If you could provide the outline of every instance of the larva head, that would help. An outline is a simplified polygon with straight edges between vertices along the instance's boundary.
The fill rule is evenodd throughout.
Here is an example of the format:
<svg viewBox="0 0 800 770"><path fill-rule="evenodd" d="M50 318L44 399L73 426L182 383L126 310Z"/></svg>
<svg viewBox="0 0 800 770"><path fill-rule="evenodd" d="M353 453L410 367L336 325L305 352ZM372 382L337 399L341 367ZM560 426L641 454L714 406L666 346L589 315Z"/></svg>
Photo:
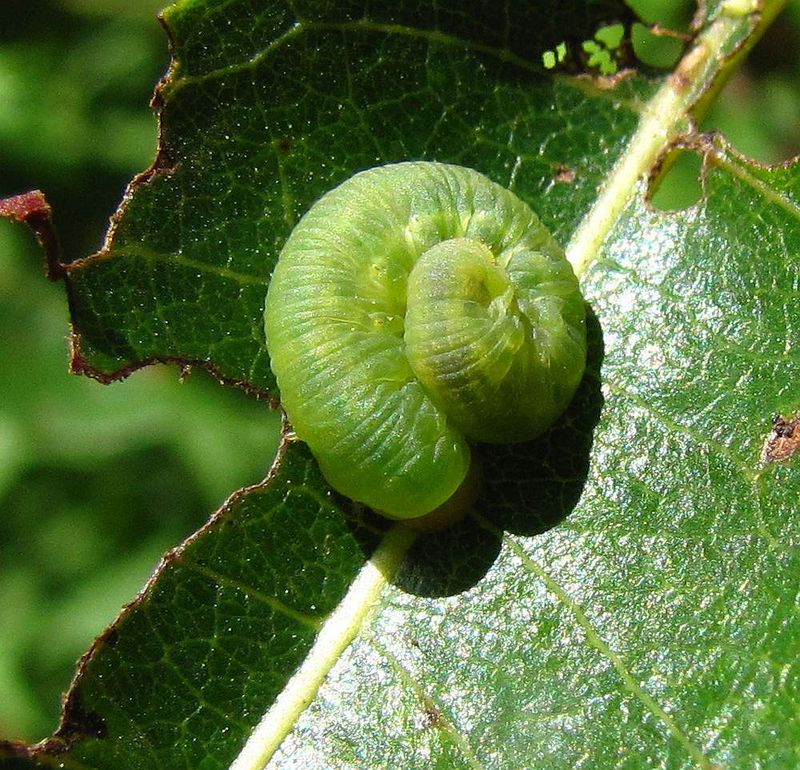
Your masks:
<svg viewBox="0 0 800 770"><path fill-rule="evenodd" d="M437 163L414 162L379 167L356 175L317 201L293 230L279 258L268 291L265 316L267 342L285 410L298 436L307 442L333 488L396 519L423 516L445 502L463 482L470 465L470 442L508 442L530 440L547 428L567 406L584 371L586 346L584 305L573 273L561 250L527 204L474 170Z"/></svg>

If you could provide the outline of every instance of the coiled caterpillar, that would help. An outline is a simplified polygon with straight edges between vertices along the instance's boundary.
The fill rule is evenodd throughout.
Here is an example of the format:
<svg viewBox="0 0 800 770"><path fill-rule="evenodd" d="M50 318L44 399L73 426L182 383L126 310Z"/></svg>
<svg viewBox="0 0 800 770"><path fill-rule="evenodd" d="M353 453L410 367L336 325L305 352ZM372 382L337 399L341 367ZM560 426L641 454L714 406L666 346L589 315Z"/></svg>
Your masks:
<svg viewBox="0 0 800 770"><path fill-rule="evenodd" d="M355 175L317 201L292 231L281 253L268 290L265 314L267 344L284 408L298 437L307 443L334 489L392 518L405 519L426 515L450 498L469 474L472 442L508 443L528 440L542 433L565 409L582 378L586 356L585 306L575 276L561 249L528 206L512 193L474 170L433 162L410 162L377 167Z"/></svg>

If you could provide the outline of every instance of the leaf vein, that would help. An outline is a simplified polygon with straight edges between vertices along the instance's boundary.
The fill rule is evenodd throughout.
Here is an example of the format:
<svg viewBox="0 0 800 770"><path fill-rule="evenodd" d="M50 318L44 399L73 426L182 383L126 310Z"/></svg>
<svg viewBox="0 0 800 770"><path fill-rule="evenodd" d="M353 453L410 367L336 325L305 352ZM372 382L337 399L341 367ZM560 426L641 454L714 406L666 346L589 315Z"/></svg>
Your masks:
<svg viewBox="0 0 800 770"><path fill-rule="evenodd" d="M209 273L233 281L242 285L254 285L267 287L269 282L267 278L250 275L231 269L186 257L179 253L164 253L148 249L142 245L129 243L114 253L114 259L137 258L150 262L165 262L190 268L201 273ZM68 273L85 268L88 263L102 259L109 259L107 255L74 261L66 266Z"/></svg>
<svg viewBox="0 0 800 770"><path fill-rule="evenodd" d="M800 220L800 206L787 196L772 188L745 169L742 164L732 162L728 157L721 154L715 154L714 162L725 169L760 194L768 201L782 208L795 219Z"/></svg>
<svg viewBox="0 0 800 770"><path fill-rule="evenodd" d="M435 700L430 694L426 692L423 686L401 662L398 658L394 655L371 634L366 640L386 659L400 678L414 693L422 705L427 708L433 706L437 713L436 726L450 736L461 751L472 770L485 770L485 766L480 761L469 743L465 734L456 727L452 720L444 715L444 706Z"/></svg>
<svg viewBox="0 0 800 770"><path fill-rule="evenodd" d="M416 533L400 523L391 529L358 574L347 593L335 610L326 618L312 647L301 666L289 680L254 729L229 770L262 770L294 727L300 716L311 703L328 674L363 626L366 618L386 584L395 574L406 553L416 539Z"/></svg>
<svg viewBox="0 0 800 770"><path fill-rule="evenodd" d="M324 619L307 614L288 606L275 597L268 595L242 582L196 562L190 561L185 558L181 558L181 564L192 571L205 577L219 586L231 588L244 594L248 597L260 602L276 612L298 623L314 630L318 631Z"/></svg>
<svg viewBox="0 0 800 770"><path fill-rule="evenodd" d="M272 40L269 44L245 61L212 70L203 74L189 75L174 79L171 90L172 95L188 85L202 83L255 69L273 53L304 33L316 31L327 32L365 32L378 33L390 36L402 36L423 40L429 43L459 48L490 56L503 63L507 63L534 73L541 74L542 68L505 47L493 46L466 39L437 30L420 29L406 25L371 21L367 19L344 22L309 21L298 18L296 22L284 32Z"/></svg>
<svg viewBox="0 0 800 770"><path fill-rule="evenodd" d="M610 392L627 399L636 406L673 433L681 435L691 440L692 444L703 446L718 455L730 461L746 481L751 483L755 481L756 474L739 456L724 445L711 439L702 432L671 419L660 412L648 401L623 387L614 386L607 382L606 385Z"/></svg>
<svg viewBox="0 0 800 770"><path fill-rule="evenodd" d="M621 679L625 688L655 717L663 723L697 765L705 770L713 770L713 765L698 746L691 740L674 717L637 681L628 669L622 656L618 653L602 638L585 611L553 577L536 561L529 555L515 539L499 531L489 522L480 515L475 515L476 520L487 529L502 537L504 541L522 561L526 568L540 579L546 587L571 613L586 635L587 642L610 662Z"/></svg>

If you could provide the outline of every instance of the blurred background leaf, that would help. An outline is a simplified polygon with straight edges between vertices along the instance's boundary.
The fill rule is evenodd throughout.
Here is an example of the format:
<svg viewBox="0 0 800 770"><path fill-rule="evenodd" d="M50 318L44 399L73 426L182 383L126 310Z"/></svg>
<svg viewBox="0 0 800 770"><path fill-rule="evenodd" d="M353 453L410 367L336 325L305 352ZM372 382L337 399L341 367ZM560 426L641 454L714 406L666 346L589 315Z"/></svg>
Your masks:
<svg viewBox="0 0 800 770"><path fill-rule="evenodd" d="M198 373L181 385L175 368L156 367L137 373L126 384L106 387L67 374L68 314L61 287L49 285L43 277L42 258L31 235L0 220L0 429L0 723L1 735L33 741L52 731L57 721L60 695L69 683L76 659L144 582L162 553L196 529L233 489L260 479L270 464L277 441L277 420L267 407ZM96 251L127 182L154 159L157 125L147 103L168 62L166 38L155 18L161 2L114 0L6 0L0 7L0 196L42 187L53 205L67 260ZM701 128L722 130L737 148L761 161L776 162L800 152L800 0L794 0L729 84ZM657 205L672 209L692 202L699 193L697 161L677 162L656 197ZM680 39L654 35L642 24L634 29L634 52L650 66L671 66L683 48ZM693 3L668 0L630 0L643 20L686 31L693 12ZM171 517L163 519L148 502L156 498Z"/></svg>
<svg viewBox="0 0 800 770"><path fill-rule="evenodd" d="M262 479L275 453L279 423L268 407L197 372L181 385L176 367L155 367L136 373L123 385L104 386L67 374L68 313L62 288L44 280L42 255L32 237L22 228L0 220L0 480L0 735L33 741L51 732L57 723L61 694L69 684L77 658L143 585L162 554L200 526L232 490ZM68 0L32 4L8 0L0 6L0 196L39 187L45 190L54 208L67 259L94 252L129 180L153 161L158 124L147 103L168 62L167 39L156 18L160 3L150 1Z"/></svg>

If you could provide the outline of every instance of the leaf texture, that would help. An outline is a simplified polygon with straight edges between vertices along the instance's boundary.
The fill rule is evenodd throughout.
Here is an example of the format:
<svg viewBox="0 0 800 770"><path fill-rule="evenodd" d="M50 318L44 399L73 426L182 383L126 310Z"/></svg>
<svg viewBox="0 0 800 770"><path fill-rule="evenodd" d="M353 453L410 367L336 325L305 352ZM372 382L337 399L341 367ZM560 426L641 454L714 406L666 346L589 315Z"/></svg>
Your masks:
<svg viewBox="0 0 800 770"><path fill-rule="evenodd" d="M612 82L541 70L540 53L562 38L585 35L622 9L600 2L518 6L298 4L257 11L245 1L179 3L165 14L176 60L161 89L162 147L156 167L132 185L102 254L66 267L80 368L101 378L115 378L150 360L200 361L227 380L276 397L264 349L260 314L272 264L294 220L323 192L362 167L408 158L430 158L472 166L518 192L565 243L612 206L605 231L592 224L596 249L577 258L590 311L590 365L574 403L549 434L520 448L483 451L485 482L477 513L451 530L397 545L399 567L375 578L380 597L360 604L370 612L343 653L319 651L338 607L358 606L353 587L387 542L386 523L331 493L303 445L286 439L269 480L235 495L203 530L167 557L156 577L84 659L58 735L40 747L0 746L1 767L148 768L348 768L634 768L797 767L798 639L797 463L763 462L774 412L788 417L800 408L796 353L800 178L795 167L763 168L740 157L721 139L693 134L686 117L737 48L758 34L758 16L734 17L715 4L700 34L717 43L704 68L687 70L692 88L676 90L676 113L647 153L632 157L648 115L678 81L631 74ZM704 157L704 198L692 209L668 214L650 209L645 180L670 142L688 144ZM279 735L274 711L315 653L327 660L323 685L290 704ZM252 730L275 748L246 756ZM638 163L621 183L620 170L632 158Z"/></svg>

